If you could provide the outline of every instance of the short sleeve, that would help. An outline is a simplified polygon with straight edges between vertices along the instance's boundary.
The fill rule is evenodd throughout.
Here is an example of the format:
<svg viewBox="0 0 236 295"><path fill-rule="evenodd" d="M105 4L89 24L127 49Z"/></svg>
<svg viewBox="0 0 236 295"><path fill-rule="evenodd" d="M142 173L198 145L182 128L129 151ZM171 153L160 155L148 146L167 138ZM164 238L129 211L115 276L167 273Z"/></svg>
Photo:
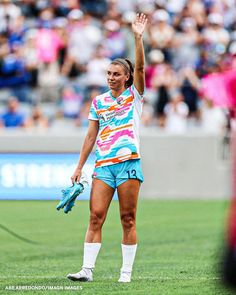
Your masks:
<svg viewBox="0 0 236 295"><path fill-rule="evenodd" d="M134 97L137 98L142 101L144 97L145 93L145 89L142 95L140 94L139 93L135 86L133 84L130 88L132 93L133 93Z"/></svg>
<svg viewBox="0 0 236 295"><path fill-rule="evenodd" d="M144 93L142 95L140 94L139 93L135 86L133 84L130 88L130 90L136 101L138 101L142 103L143 103L144 99L145 90Z"/></svg>
<svg viewBox="0 0 236 295"><path fill-rule="evenodd" d="M99 118L96 111L94 100L93 100L91 104L90 111L88 117L89 120L99 120Z"/></svg>

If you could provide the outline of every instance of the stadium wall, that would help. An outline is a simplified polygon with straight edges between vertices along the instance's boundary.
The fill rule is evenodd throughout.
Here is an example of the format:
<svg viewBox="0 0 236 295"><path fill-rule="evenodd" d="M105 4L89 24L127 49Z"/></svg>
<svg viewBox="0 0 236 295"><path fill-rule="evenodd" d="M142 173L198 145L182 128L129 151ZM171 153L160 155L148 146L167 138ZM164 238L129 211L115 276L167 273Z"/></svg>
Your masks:
<svg viewBox="0 0 236 295"><path fill-rule="evenodd" d="M230 194L230 158L229 147L225 144L224 137L199 133L194 133L182 135L170 135L156 132L156 130L148 129L141 132L141 148L143 169L145 180L142 186L140 194L142 198L155 198L164 199L169 198L204 199L208 199L212 198L216 199L229 198ZM77 153L80 149L85 135L85 131L81 129L76 129L69 132L40 131L14 130L6 132L2 130L0 134L1 138L0 153L10 153L6 155L11 157L11 153L19 153L19 158L25 153Z"/></svg>

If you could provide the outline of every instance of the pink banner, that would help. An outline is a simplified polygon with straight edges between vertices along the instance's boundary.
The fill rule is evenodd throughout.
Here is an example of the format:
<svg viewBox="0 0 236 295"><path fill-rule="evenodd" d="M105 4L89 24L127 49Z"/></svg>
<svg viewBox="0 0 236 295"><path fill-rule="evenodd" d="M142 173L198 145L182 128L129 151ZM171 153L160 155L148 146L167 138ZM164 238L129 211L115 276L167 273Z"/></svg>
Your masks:
<svg viewBox="0 0 236 295"><path fill-rule="evenodd" d="M208 98L212 100L217 106L231 108L236 107L236 70L231 70L229 71L220 73L216 73L210 74L203 78L202 81L202 87L201 91L204 97L204 98Z"/></svg>

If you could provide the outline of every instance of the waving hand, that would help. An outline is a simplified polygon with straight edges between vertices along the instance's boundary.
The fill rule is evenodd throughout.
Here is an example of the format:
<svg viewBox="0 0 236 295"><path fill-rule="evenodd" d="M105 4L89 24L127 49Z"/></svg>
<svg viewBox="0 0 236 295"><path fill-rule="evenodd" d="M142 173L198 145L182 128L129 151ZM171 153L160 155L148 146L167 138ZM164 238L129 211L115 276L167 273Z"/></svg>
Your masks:
<svg viewBox="0 0 236 295"><path fill-rule="evenodd" d="M142 36L143 33L145 29L147 21L147 17L142 12L141 14L137 14L136 18L132 25L132 28L134 35L141 36Z"/></svg>

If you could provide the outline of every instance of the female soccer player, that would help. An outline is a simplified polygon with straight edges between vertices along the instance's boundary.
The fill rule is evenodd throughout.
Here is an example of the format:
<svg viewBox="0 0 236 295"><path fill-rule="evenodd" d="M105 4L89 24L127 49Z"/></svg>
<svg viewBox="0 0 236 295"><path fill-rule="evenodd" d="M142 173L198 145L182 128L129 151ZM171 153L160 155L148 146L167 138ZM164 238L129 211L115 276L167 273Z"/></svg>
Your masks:
<svg viewBox="0 0 236 295"><path fill-rule="evenodd" d="M126 59L116 59L112 61L107 70L107 80L110 91L96 97L92 102L89 117L89 124L88 131L83 144L79 161L76 169L71 179L73 183L79 183L81 176L83 167L94 145L97 137L96 162L93 177L92 187L90 201L90 220L85 239L83 263L82 270L77 273L66 276L71 280L86 281L93 281L93 271L98 253L101 247L102 233L102 227L107 215L108 209L115 191L117 188L120 210L120 217L123 229L122 250L123 262L120 275L118 282L130 282L132 269L137 247L136 222L136 212L138 196L141 181L143 183L143 177L141 169L139 145L139 128L143 99L143 94L145 85L144 62L145 61L142 37L147 21L145 14L137 14L136 18L132 26L135 42L135 68L133 69L132 63Z"/></svg>

